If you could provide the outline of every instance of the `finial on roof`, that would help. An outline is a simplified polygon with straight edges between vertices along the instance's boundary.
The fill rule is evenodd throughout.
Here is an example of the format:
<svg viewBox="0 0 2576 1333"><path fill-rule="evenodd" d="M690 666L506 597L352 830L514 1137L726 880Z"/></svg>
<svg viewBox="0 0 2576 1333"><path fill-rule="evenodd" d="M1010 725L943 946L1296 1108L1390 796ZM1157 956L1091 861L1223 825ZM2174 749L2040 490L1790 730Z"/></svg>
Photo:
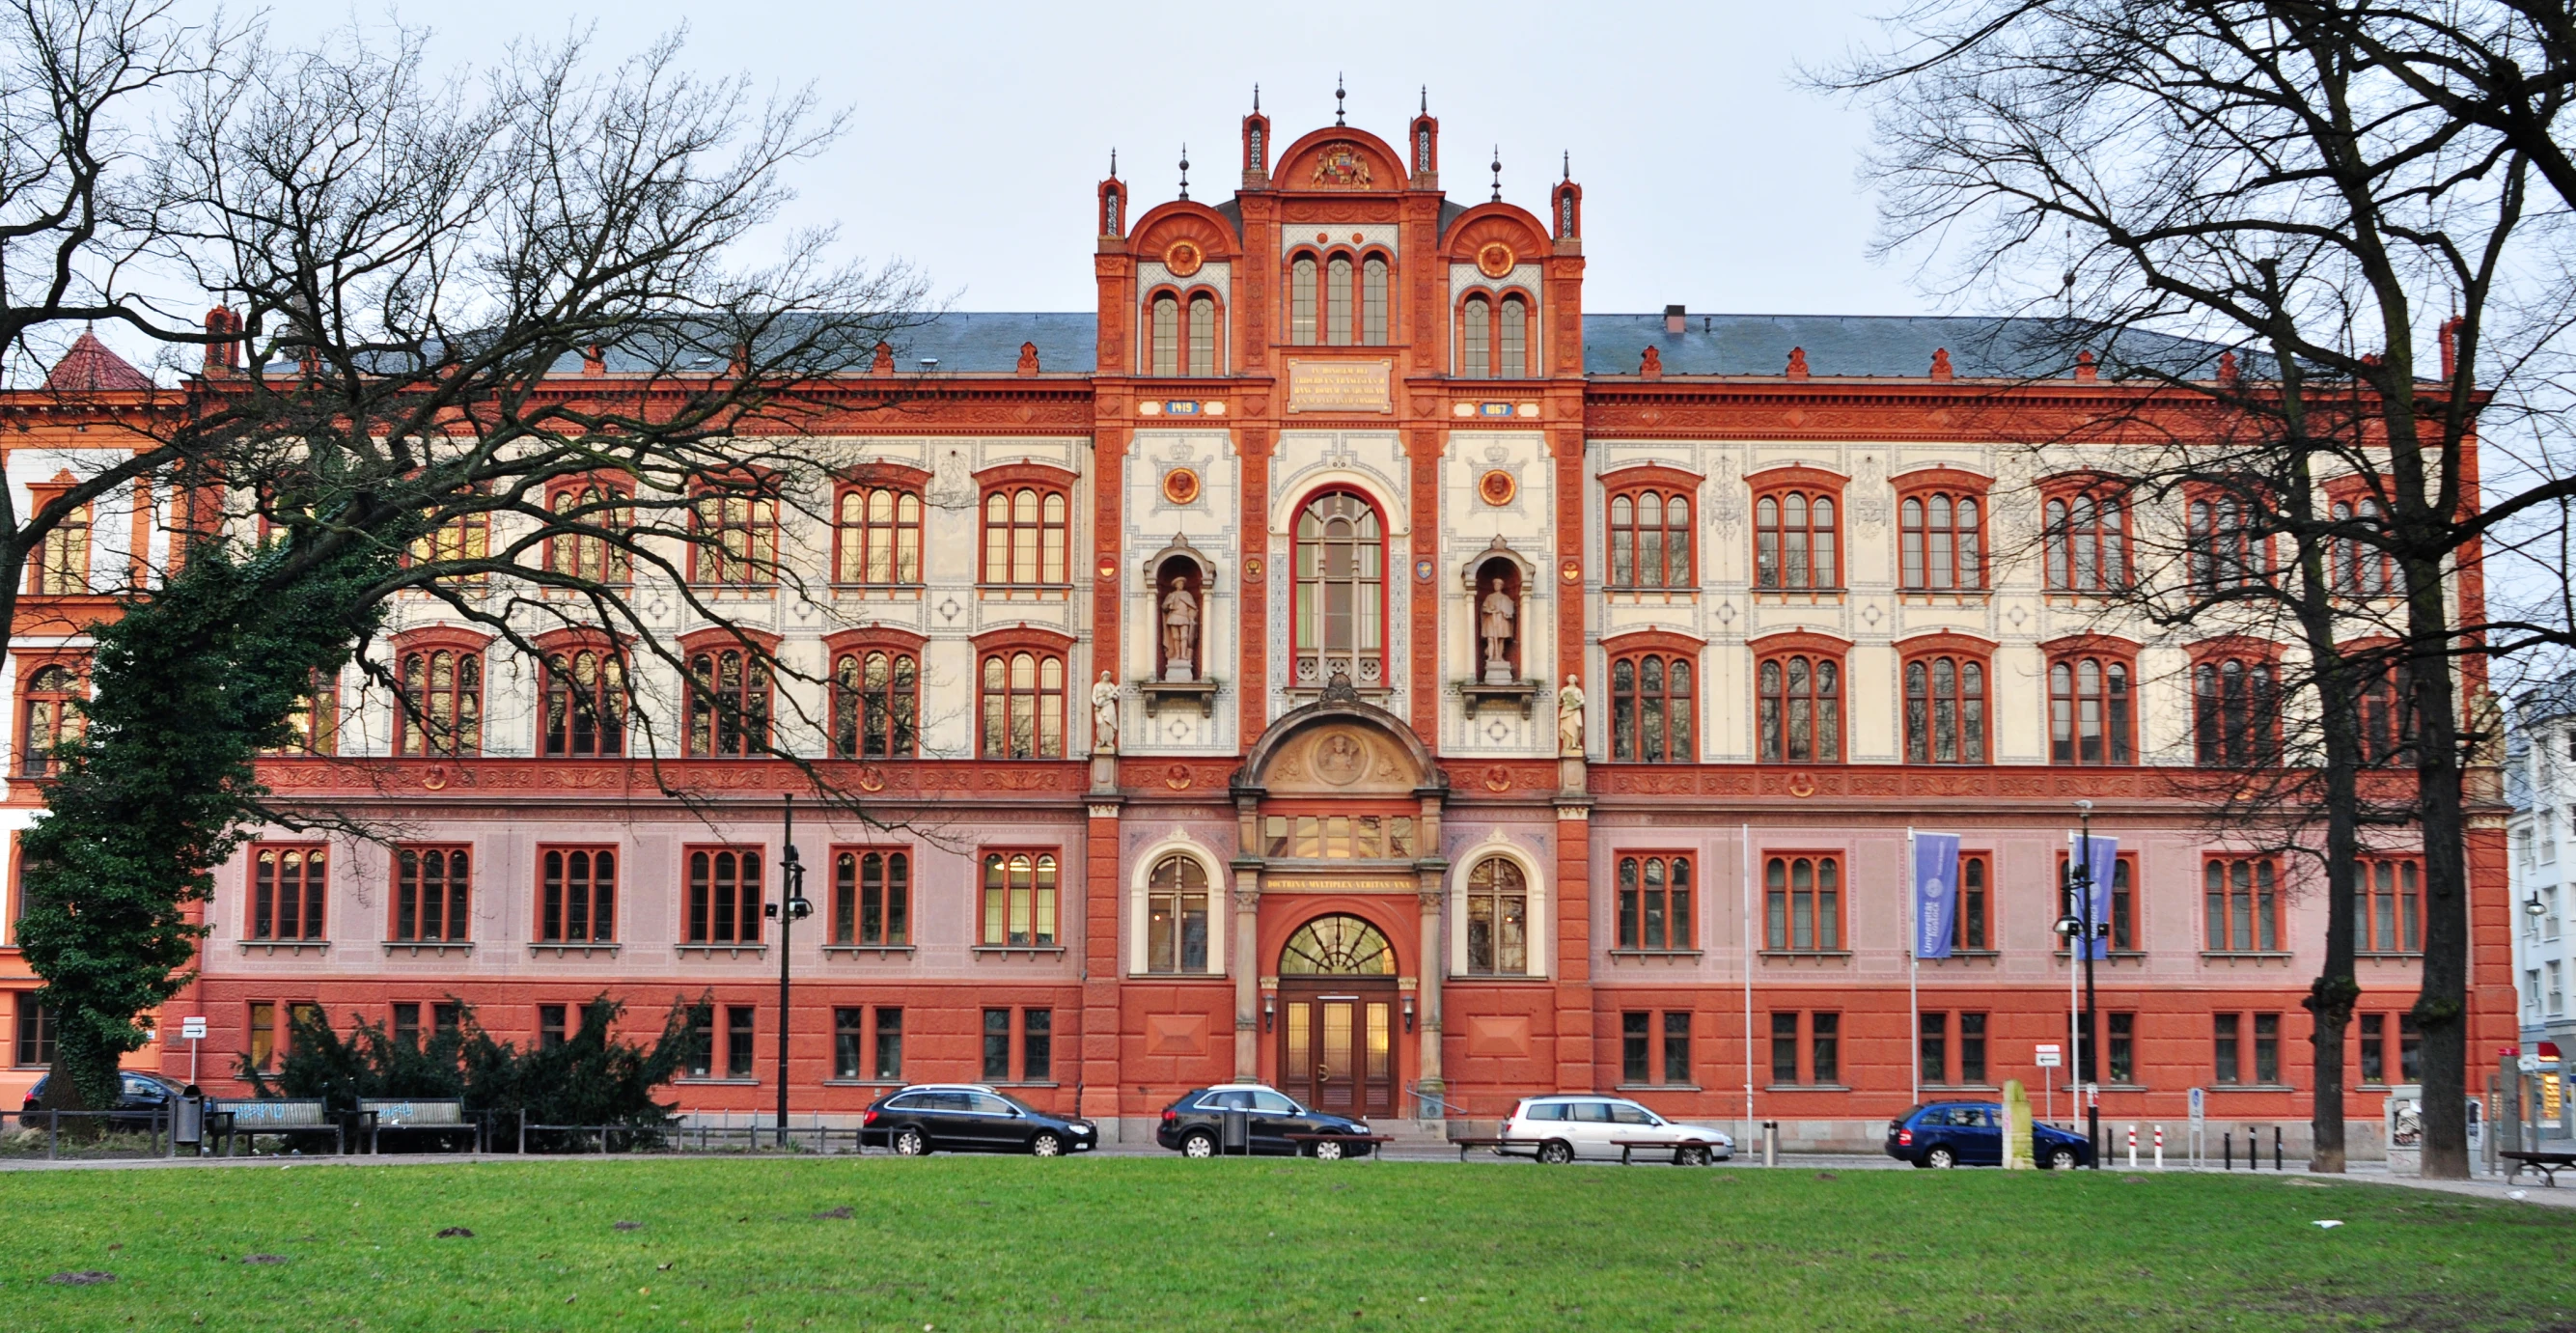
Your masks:
<svg viewBox="0 0 2576 1333"><path fill-rule="evenodd" d="M1427 115L1427 83L1421 86L1421 97L1419 114Z"/></svg>
<svg viewBox="0 0 2576 1333"><path fill-rule="evenodd" d="M1188 173L1190 166L1185 142L1181 150L1181 155L1178 165L1180 173L1179 192L1179 200L1188 201Z"/></svg>
<svg viewBox="0 0 2576 1333"><path fill-rule="evenodd" d="M1255 114L1258 114L1260 110L1260 90L1257 82L1253 87L1252 109Z"/></svg>
<svg viewBox="0 0 2576 1333"><path fill-rule="evenodd" d="M1117 149L1113 146L1109 171L1109 176L1113 179L1117 177Z"/></svg>
<svg viewBox="0 0 2576 1333"><path fill-rule="evenodd" d="M1337 71L1336 82L1336 127L1345 125L1344 111L1343 104L1346 94L1342 75Z"/></svg>
<svg viewBox="0 0 2576 1333"><path fill-rule="evenodd" d="M1494 149L1493 159L1490 165L1493 176L1492 202L1500 202L1500 178L1501 164L1499 158L1499 148L1498 143Z"/></svg>
<svg viewBox="0 0 2576 1333"><path fill-rule="evenodd" d="M1570 150L1565 150L1563 160L1563 180L1570 182L1571 177L1570 168Z"/></svg>

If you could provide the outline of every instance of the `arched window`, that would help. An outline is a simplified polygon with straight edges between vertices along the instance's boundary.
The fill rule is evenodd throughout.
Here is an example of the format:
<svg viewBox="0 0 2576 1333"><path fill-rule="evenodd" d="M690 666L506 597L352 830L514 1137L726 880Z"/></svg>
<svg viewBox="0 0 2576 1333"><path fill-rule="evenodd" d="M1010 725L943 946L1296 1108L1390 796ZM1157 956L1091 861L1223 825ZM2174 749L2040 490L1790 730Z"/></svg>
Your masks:
<svg viewBox="0 0 2576 1333"><path fill-rule="evenodd" d="M1297 345L1312 345L1317 342L1318 326L1318 263L1312 256L1300 255L1291 264L1290 341Z"/></svg>
<svg viewBox="0 0 2576 1333"><path fill-rule="evenodd" d="M1384 345L1389 340L1389 266L1383 257L1371 255L1362 262L1362 341L1369 345Z"/></svg>
<svg viewBox="0 0 2576 1333"><path fill-rule="evenodd" d="M739 757L763 754L768 746L771 674L754 653L738 647L697 652L688 659L691 677L690 712L685 754L704 757Z"/></svg>
<svg viewBox="0 0 2576 1333"><path fill-rule="evenodd" d="M762 853L756 849L728 848L700 848L688 852L687 944L751 944L760 940L763 890Z"/></svg>
<svg viewBox="0 0 2576 1333"><path fill-rule="evenodd" d="M1323 317L1327 332L1326 343L1333 345L1347 345L1353 341L1354 283L1354 264L1347 255L1336 255L1328 261L1326 297Z"/></svg>
<svg viewBox="0 0 2576 1333"><path fill-rule="evenodd" d="M1692 947L1694 915L1692 905L1692 866L1690 857L1678 855L1622 855L1617 862L1618 948L1628 950L1686 950Z"/></svg>
<svg viewBox="0 0 2576 1333"><path fill-rule="evenodd" d="M56 752L81 734L76 702L80 696L80 680L74 669L57 663L35 667L22 690L19 739L19 772L26 777L48 777L60 771Z"/></svg>
<svg viewBox="0 0 2576 1333"><path fill-rule="evenodd" d="M2358 696L2361 746L2365 763L2402 767L2411 763L2411 750L2415 737L2407 666L2400 660L2383 664L2362 684Z"/></svg>
<svg viewBox="0 0 2576 1333"><path fill-rule="evenodd" d="M469 853L467 848L403 848L397 852L393 940L417 943L465 941L469 936Z"/></svg>
<svg viewBox="0 0 2576 1333"><path fill-rule="evenodd" d="M1528 973L1528 894L1525 875L1517 863L1501 856L1488 856L1471 868L1467 882L1466 939L1469 973L1487 975L1522 975Z"/></svg>
<svg viewBox="0 0 2576 1333"><path fill-rule="evenodd" d="M1462 314L1463 332L1461 373L1463 377L1479 379L1493 377L1492 304L1485 296L1470 296L1465 302Z"/></svg>
<svg viewBox="0 0 2576 1333"><path fill-rule="evenodd" d="M1986 762L1985 665L1977 659L1946 654L1907 662L1904 669L1907 762L1920 764L1982 764Z"/></svg>
<svg viewBox="0 0 2576 1333"><path fill-rule="evenodd" d="M75 595L89 592L90 554L93 507L84 503L65 512L55 526L46 532L34 573L34 592L39 595ZM59 492L37 492L32 497L36 508L59 498Z"/></svg>
<svg viewBox="0 0 2576 1333"><path fill-rule="evenodd" d="M2206 949L2211 952L2278 952L2281 946L2275 864L2269 857L2241 858L2214 857L2206 861L2204 871Z"/></svg>
<svg viewBox="0 0 2576 1333"><path fill-rule="evenodd" d="M709 492L699 497L693 515L697 538L692 550L696 563L696 583L740 587L769 585L776 581L778 562L778 499L746 491Z"/></svg>
<svg viewBox="0 0 2576 1333"><path fill-rule="evenodd" d="M900 947L910 944L908 927L910 876L910 856L906 850L842 849L835 854L833 942L839 945L867 947Z"/></svg>
<svg viewBox="0 0 2576 1333"><path fill-rule="evenodd" d="M909 489L886 486L857 486L843 490L838 500L836 582L859 585L899 585L921 583L923 504L919 494Z"/></svg>
<svg viewBox="0 0 2576 1333"><path fill-rule="evenodd" d="M2199 662L2193 669L2196 756L2199 765L2214 767L2251 767L2275 763L2279 745L2275 682L2272 668L2265 662L2232 657Z"/></svg>
<svg viewBox="0 0 2576 1333"><path fill-rule="evenodd" d="M835 755L844 758L909 758L917 749L918 663L911 653L894 649L870 648L839 654L834 665L834 709L832 719Z"/></svg>
<svg viewBox="0 0 2576 1333"><path fill-rule="evenodd" d="M1839 861L1835 856L1770 856L1765 865L1766 949L1782 952L1833 952L1841 950L1840 924Z"/></svg>
<svg viewBox="0 0 2576 1333"><path fill-rule="evenodd" d="M1981 538L1981 504L1976 495L1937 492L1906 497L1900 504L1901 578L1905 589L1935 591L1982 589L1986 583Z"/></svg>
<svg viewBox="0 0 2576 1333"><path fill-rule="evenodd" d="M2363 953L2420 953L2422 948L2421 921L2421 874L2419 862L2411 858L2400 859L2375 857L2356 861L2355 903L2356 951Z"/></svg>
<svg viewBox="0 0 2576 1333"><path fill-rule="evenodd" d="M315 669L310 675L307 689L296 701L286 720L293 737L286 745L261 751L269 755L328 755L336 753L337 730L340 720L339 692L336 671Z"/></svg>
<svg viewBox="0 0 2576 1333"><path fill-rule="evenodd" d="M1209 967L1208 935L1210 922L1208 877L1205 867L1193 857L1177 853L1163 858L1151 870L1148 887L1147 971L1158 973L1204 973Z"/></svg>
<svg viewBox="0 0 2576 1333"><path fill-rule="evenodd" d="M1063 659L1055 654L1024 649L986 654L982 663L983 758L1019 759L1064 757L1065 699L1065 669Z"/></svg>
<svg viewBox="0 0 2576 1333"><path fill-rule="evenodd" d="M1801 490L1788 490L1761 495L1755 503L1757 589L1811 590L1839 588L1836 507L1833 495Z"/></svg>
<svg viewBox="0 0 2576 1333"><path fill-rule="evenodd" d="M2049 497L2044 504L2047 586L2054 591L2089 593L2116 591L2129 585L2129 569L2126 538L2127 509L2124 491L2104 483Z"/></svg>
<svg viewBox="0 0 2576 1333"><path fill-rule="evenodd" d="M2057 657L2050 662L2051 730L2052 763L2081 765L2126 765L2133 762L2132 668L2126 661L2097 655L2081 654Z"/></svg>
<svg viewBox="0 0 2576 1333"><path fill-rule="evenodd" d="M416 649L402 655L399 671L402 684L402 716L397 732L397 754L414 756L467 756L480 754L481 654L471 650L440 647Z"/></svg>
<svg viewBox="0 0 2576 1333"><path fill-rule="evenodd" d="M985 553L983 582L990 584L1061 585L1067 582L1066 547L1069 503L1065 492L1056 488L1021 485L994 489L985 498Z"/></svg>
<svg viewBox="0 0 2576 1333"><path fill-rule="evenodd" d="M2256 533L2259 520L2256 507L2243 497L2230 494L2215 494L2192 499L2187 506L2189 568L2193 585L2204 592L2252 585L2271 575L2270 538Z"/></svg>
<svg viewBox="0 0 2576 1333"><path fill-rule="evenodd" d="M551 756L579 756L618 755L623 753L624 690L621 664L615 654L585 648L548 655L542 753Z"/></svg>
<svg viewBox="0 0 2576 1333"><path fill-rule="evenodd" d="M1695 761L1693 690L1696 663L1687 654L1648 652L1613 656L1611 664L1612 688L1611 758L1615 761L1688 763Z"/></svg>
<svg viewBox="0 0 2576 1333"><path fill-rule="evenodd" d="M1500 315L1494 375L1500 378L1521 378L1527 375L1528 304L1518 295L1504 297L1500 305Z"/></svg>
<svg viewBox="0 0 2576 1333"><path fill-rule="evenodd" d="M1797 653L1763 659L1757 668L1760 761L1770 763L1835 763L1841 761L1840 662L1827 656Z"/></svg>
<svg viewBox="0 0 2576 1333"><path fill-rule="evenodd" d="M1218 320L1217 300L1210 294L1199 293L1191 298L1189 306L1188 353L1188 373L1193 376L1212 376L1218 373L1217 360Z"/></svg>
<svg viewBox="0 0 2576 1333"><path fill-rule="evenodd" d="M1051 948L1057 944L1058 906L1058 859L1053 853L987 853L983 859L983 903L981 943L988 947Z"/></svg>
<svg viewBox="0 0 2576 1333"><path fill-rule="evenodd" d="M1611 562L1610 587L1624 589L1669 589L1694 587L1692 505L1689 497L1682 489L1650 487L1616 492L1609 499L1608 539Z"/></svg>
<svg viewBox="0 0 2576 1333"><path fill-rule="evenodd" d="M1178 375L1180 366L1180 303L1176 296L1165 293L1156 295L1151 303L1150 328L1150 374L1165 377Z"/></svg>
<svg viewBox="0 0 2576 1333"><path fill-rule="evenodd" d="M2332 504L2331 512L2335 525L2350 534L2334 543L2332 580L2336 590L2350 596L2375 597L2386 595L2396 582L2396 566L2393 556L2385 549L2365 539L2364 535L2382 532L2381 511L2376 501L2365 496Z"/></svg>
<svg viewBox="0 0 2576 1333"><path fill-rule="evenodd" d="M260 844L253 854L247 939L277 941L317 940L322 938L327 885L327 848L319 846Z"/></svg>
<svg viewBox="0 0 2576 1333"><path fill-rule="evenodd" d="M615 940L617 852L612 848L549 849L543 853L538 942L568 944L603 943Z"/></svg>
<svg viewBox="0 0 2576 1333"><path fill-rule="evenodd" d="M1396 972L1395 953L1383 933L1360 917L1342 914L1318 917L1293 933L1282 950L1278 972L1283 975L1392 975Z"/></svg>
<svg viewBox="0 0 2576 1333"><path fill-rule="evenodd" d="M1313 687L1327 683L1336 670L1346 673L1355 685L1374 686L1383 682L1384 553L1382 528L1375 510L1360 495L1334 491L1314 498L1301 511L1296 526L1295 603L1296 684Z"/></svg>
<svg viewBox="0 0 2576 1333"><path fill-rule="evenodd" d="M551 572L593 583L622 584L630 579L630 563L626 551L615 537L630 525L623 494L603 484L591 483L557 490L548 505L556 531L546 539L546 568Z"/></svg>

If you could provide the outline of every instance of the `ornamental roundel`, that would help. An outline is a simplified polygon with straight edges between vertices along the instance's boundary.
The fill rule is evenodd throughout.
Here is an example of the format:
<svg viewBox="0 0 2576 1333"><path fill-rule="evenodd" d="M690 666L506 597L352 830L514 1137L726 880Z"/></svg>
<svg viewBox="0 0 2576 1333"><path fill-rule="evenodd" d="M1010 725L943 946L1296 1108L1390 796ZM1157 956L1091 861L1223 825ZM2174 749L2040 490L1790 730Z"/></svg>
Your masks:
<svg viewBox="0 0 2576 1333"><path fill-rule="evenodd" d="M1478 251L1476 261L1479 271L1489 278L1500 279L1512 272L1517 262L1517 256L1507 244L1497 241L1488 243Z"/></svg>
<svg viewBox="0 0 2576 1333"><path fill-rule="evenodd" d="M1188 277L1198 272L1204 263L1204 254L1200 247L1192 241L1184 239L1173 242L1164 253L1164 265L1175 277Z"/></svg>
<svg viewBox="0 0 2576 1333"><path fill-rule="evenodd" d="M1201 494L1201 482L1196 473L1189 468L1174 468L1165 474L1162 481L1162 492L1167 501L1173 504L1186 506L1195 502Z"/></svg>
<svg viewBox="0 0 2576 1333"><path fill-rule="evenodd" d="M1318 185L1366 188L1373 183L1368 161L1354 144L1336 143L1325 146L1318 155L1311 182Z"/></svg>
<svg viewBox="0 0 2576 1333"><path fill-rule="evenodd" d="M1485 472L1478 482L1478 494L1487 505L1497 507L1508 505L1516 494L1516 481L1508 472L1498 469Z"/></svg>

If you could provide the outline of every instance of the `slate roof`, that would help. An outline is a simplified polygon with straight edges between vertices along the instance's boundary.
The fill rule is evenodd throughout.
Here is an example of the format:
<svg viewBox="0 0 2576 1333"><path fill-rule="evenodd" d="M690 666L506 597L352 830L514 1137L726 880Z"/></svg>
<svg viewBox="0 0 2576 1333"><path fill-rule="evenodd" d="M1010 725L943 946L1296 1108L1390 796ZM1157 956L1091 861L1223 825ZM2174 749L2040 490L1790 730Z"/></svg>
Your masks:
<svg viewBox="0 0 2576 1333"><path fill-rule="evenodd" d="M112 391L145 391L154 387L150 379L107 347L90 332L85 330L49 372L43 386L46 391L65 393Z"/></svg>

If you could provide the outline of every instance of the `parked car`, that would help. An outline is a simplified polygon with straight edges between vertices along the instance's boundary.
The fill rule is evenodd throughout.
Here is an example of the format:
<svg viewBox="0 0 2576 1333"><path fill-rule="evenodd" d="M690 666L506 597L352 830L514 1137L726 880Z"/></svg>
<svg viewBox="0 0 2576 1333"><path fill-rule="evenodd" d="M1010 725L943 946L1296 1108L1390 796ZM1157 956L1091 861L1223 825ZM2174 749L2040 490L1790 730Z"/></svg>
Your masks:
<svg viewBox="0 0 2576 1333"><path fill-rule="evenodd" d="M181 1085L156 1075L132 1071L121 1071L119 1097L112 1111L111 1124L119 1128L149 1128L166 1113L169 1102L183 1094ZM50 1079L49 1074L38 1080L25 1096L21 1112L37 1114ZM28 1121L22 1119L22 1123L42 1124L42 1120Z"/></svg>
<svg viewBox="0 0 2576 1333"><path fill-rule="evenodd" d="M1502 1127L1500 1138L1530 1142L1495 1147L1497 1155L1533 1157L1544 1163L1563 1163L1581 1159L1623 1159L1623 1152L1646 1151L1650 1156L1666 1152L1676 1165L1701 1165L1733 1157L1732 1137L1711 1127L1672 1121L1632 1100L1595 1094L1555 1094L1522 1098ZM1624 1148L1622 1142L1679 1146L1643 1150Z"/></svg>
<svg viewBox="0 0 2576 1333"><path fill-rule="evenodd" d="M859 1132L862 1145L888 1147L900 1155L919 1156L935 1151L1023 1152L1045 1158L1095 1149L1099 1139L1092 1121L1044 1112L985 1084L925 1084L906 1086L868 1106Z"/></svg>
<svg viewBox="0 0 2576 1333"><path fill-rule="evenodd" d="M2002 1164L2005 1111L1998 1102L1940 1102L1918 1105L1890 1123L1886 1143L1887 1155L1921 1168ZM2033 1124L2033 1157L2039 1166L2052 1169L2072 1169L2092 1164L2092 1146L2083 1136L2045 1124Z"/></svg>
<svg viewBox="0 0 2576 1333"><path fill-rule="evenodd" d="M1267 1155L1310 1155L1322 1160L1337 1160L1348 1155L1367 1155L1372 1144L1295 1139L1289 1135L1324 1134L1369 1135L1372 1131L1364 1121L1307 1108L1273 1088L1260 1084L1234 1083L1190 1090L1163 1110L1156 1134L1157 1143L1195 1159L1215 1156L1223 1149L1225 1112L1245 1112L1250 1152Z"/></svg>

